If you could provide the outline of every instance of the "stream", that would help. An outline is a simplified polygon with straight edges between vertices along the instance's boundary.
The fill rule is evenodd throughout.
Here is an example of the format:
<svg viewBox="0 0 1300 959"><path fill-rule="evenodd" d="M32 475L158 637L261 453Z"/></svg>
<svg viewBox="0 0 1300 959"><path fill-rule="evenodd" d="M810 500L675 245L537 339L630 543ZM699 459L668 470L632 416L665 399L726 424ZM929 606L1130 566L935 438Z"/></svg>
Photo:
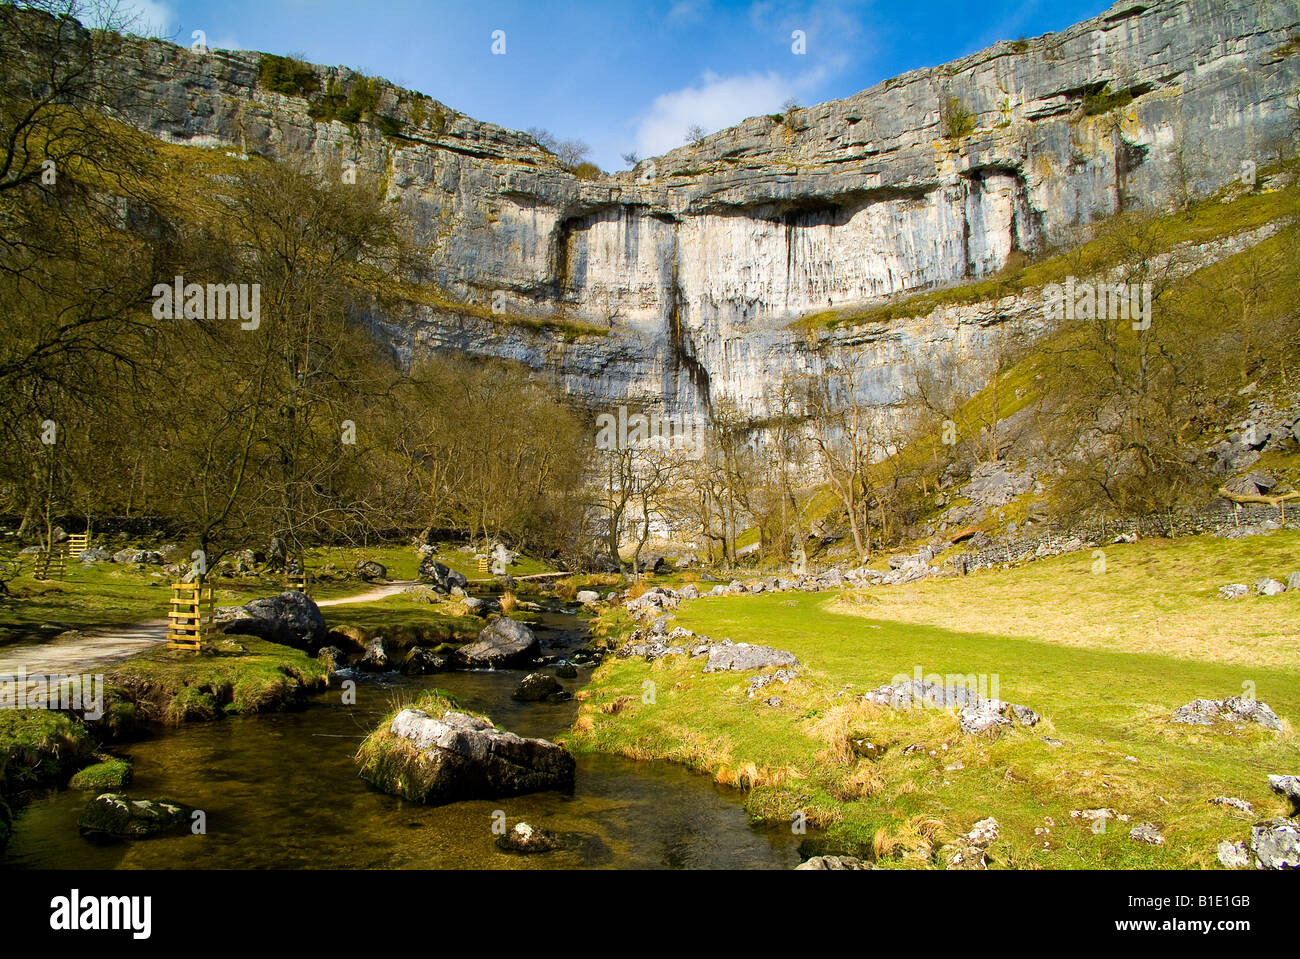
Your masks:
<svg viewBox="0 0 1300 959"><path fill-rule="evenodd" d="M356 705L344 705L337 683L300 711L231 718L166 730L147 740L113 747L135 764L128 796L175 800L205 811L207 835L168 836L130 842L97 843L80 837L75 821L92 794L62 789L36 799L18 815L0 869L459 868L522 869L589 868L791 868L799 862L798 838L788 830L751 827L739 793L716 786L710 778L667 763L634 761L606 755L577 755L576 786L571 794L553 791L500 799L425 806L380 793L359 778L352 757L360 742L396 704L432 687L449 690L466 709L488 715L499 726L525 736L552 738L567 730L577 714L577 703L521 703L510 698L525 670L451 672L423 677L346 672L356 683ZM527 856L498 851L492 826L499 810L512 826L521 819L566 836L564 849ZM585 645L586 621L560 608L552 608L533 627L548 654ZM561 680L571 692L587 682L591 669L582 667L577 680Z"/></svg>

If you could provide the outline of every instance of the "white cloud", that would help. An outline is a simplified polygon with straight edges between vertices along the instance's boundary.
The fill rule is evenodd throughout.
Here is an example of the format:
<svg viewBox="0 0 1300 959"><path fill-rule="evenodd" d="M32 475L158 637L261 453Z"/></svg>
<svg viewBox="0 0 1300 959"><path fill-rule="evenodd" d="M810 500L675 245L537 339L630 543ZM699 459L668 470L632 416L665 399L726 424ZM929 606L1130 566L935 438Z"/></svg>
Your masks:
<svg viewBox="0 0 1300 959"><path fill-rule="evenodd" d="M177 30L179 18L170 5L162 0L131 0L120 8L124 17L133 18L129 31L142 36L151 36L167 38L172 36Z"/></svg>
<svg viewBox="0 0 1300 959"><path fill-rule="evenodd" d="M694 124L711 133L760 114L779 112L786 101L814 85L814 77L789 78L775 72L747 74L723 77L708 71L698 84L660 95L636 123L636 150L642 156L654 156L684 144L687 131Z"/></svg>

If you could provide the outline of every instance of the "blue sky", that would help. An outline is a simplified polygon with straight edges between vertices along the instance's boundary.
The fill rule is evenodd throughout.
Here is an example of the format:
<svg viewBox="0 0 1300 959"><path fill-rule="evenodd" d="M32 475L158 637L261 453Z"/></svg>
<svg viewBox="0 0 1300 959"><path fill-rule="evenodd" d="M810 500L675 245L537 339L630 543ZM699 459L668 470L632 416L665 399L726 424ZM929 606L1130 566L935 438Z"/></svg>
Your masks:
<svg viewBox="0 0 1300 959"><path fill-rule="evenodd" d="M349 66L425 93L473 117L517 129L545 127L561 138L578 138L592 146L592 159L607 170L620 169L625 151L650 156L681 144L686 128L696 123L709 132L761 113L776 112L791 97L805 105L852 94L905 71L949 61L995 42L1059 30L1108 8L1110 0L680 0L550 2L544 0L124 0L140 12L141 31L189 43L193 30L204 30L210 46L301 55L314 62ZM492 34L505 31L505 54L492 54ZM804 32L805 53L793 52L795 30Z"/></svg>

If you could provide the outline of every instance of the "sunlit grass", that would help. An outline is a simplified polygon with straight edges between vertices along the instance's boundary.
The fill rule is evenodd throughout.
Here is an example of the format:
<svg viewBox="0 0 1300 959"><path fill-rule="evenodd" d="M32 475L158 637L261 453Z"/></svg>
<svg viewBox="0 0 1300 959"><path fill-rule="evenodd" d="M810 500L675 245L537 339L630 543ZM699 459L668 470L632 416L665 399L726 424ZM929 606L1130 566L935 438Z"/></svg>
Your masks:
<svg viewBox="0 0 1300 959"><path fill-rule="evenodd" d="M1226 602L1209 595L1228 570L1241 582L1294 560L1300 537L1289 533L1246 541L1188 540L1107 548L1107 574L1092 574L1089 553L956 579L870 591L880 602L854 609L830 592L727 597L690 602L678 610L678 622L700 633L789 649L805 664L800 679L745 697L748 674L702 674L700 661L607 661L594 676L572 736L574 747L680 761L747 790L749 811L764 820L787 823L796 810L825 829L828 847L866 855L881 853L887 866L928 864L926 847L966 832L974 822L992 814L1002 825L1002 837L989 852L993 863L1023 867L1212 867L1219 839L1243 839L1250 820L1207 801L1224 794L1252 801L1259 817L1283 813L1283 801L1269 791L1266 776L1300 767L1300 748L1289 725L1300 715L1300 640L1296 635L1300 596ZM926 710L904 713L862 705L852 697L920 667L924 673L996 675L1000 698L1035 708L1044 720L993 739L963 736L951 712ZM1168 723L1173 709L1195 698L1224 698L1252 689L1288 722L1283 733L1189 727ZM1096 834L1070 810L1110 807L1131 818ZM1134 842L1127 831L1142 820L1158 824L1168 841L1160 848ZM886 748L882 759L860 758L850 744L863 738ZM779 707L761 702L768 694L780 697Z"/></svg>

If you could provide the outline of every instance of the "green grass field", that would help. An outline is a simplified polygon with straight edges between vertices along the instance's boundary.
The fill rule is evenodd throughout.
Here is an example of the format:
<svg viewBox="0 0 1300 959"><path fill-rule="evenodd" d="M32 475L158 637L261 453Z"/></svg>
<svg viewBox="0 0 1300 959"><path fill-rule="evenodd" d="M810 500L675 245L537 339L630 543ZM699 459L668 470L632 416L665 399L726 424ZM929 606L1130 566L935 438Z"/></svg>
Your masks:
<svg viewBox="0 0 1300 959"><path fill-rule="evenodd" d="M676 623L712 637L770 645L796 653L805 669L792 684L773 684L752 700L744 695L752 673L704 675L700 660L608 660L593 677L571 739L573 747L683 762L748 791L748 809L760 820L787 824L797 810L822 827L827 850L876 856L883 865L927 864L938 845L992 814L1003 827L990 861L1014 867L1213 867L1219 840L1247 838L1251 821L1284 812L1284 801L1268 791L1267 774L1300 772L1300 750L1290 725L1300 714L1300 594L1226 602L1211 594L1217 586L1300 567L1300 534L1281 533L1249 540L1187 539L1108 547L1106 573L1092 573L1089 551L971 577L853 593L792 593L704 599L682 605ZM926 673L997 676L999 698L1030 706L1044 721L993 739L963 736L951 711L922 710L901 713L856 702L858 695L919 667ZM1169 723L1172 710L1196 698L1225 698L1251 689L1285 720L1284 732L1192 727ZM1132 818L1097 834L1070 811L1108 806ZM1148 846L1127 836L1132 825L1146 820L1161 827L1166 845ZM1255 816L1208 802L1225 794L1255 803ZM854 739L888 747L879 759L857 758ZM645 702L646 681L654 682L654 703ZM769 694L782 698L779 707L763 704Z"/></svg>

